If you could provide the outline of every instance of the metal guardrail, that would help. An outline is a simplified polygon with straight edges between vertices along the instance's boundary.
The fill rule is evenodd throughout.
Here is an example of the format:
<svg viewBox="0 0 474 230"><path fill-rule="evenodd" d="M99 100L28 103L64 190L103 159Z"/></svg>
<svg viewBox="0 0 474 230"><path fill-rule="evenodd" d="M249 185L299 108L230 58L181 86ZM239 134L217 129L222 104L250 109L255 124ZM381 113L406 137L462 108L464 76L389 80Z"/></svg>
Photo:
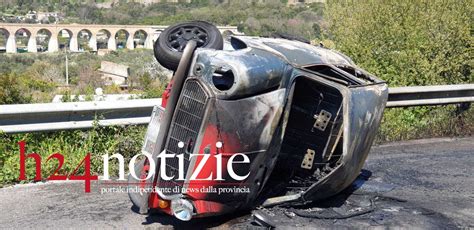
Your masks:
<svg viewBox="0 0 474 230"><path fill-rule="evenodd" d="M387 107L397 107L420 106L433 105L454 104L468 102L474 102L474 84L464 84L460 85L450 85L428 86L399 87L395 88L389 88L389 96L387 104Z"/></svg>
<svg viewBox="0 0 474 230"><path fill-rule="evenodd" d="M114 101L79 102L65 103L24 104L18 105L0 105L0 131L7 133L14 133L61 130L80 129L92 128L95 125L103 126L116 125L131 125L146 124L150 121L150 116L155 105L161 105L161 99L136 99L138 100ZM387 107L401 107L466 103L474 102L474 84L468 84L464 85L424 86L390 88Z"/></svg>
<svg viewBox="0 0 474 230"><path fill-rule="evenodd" d="M155 105L161 105L161 99L137 99L135 100L113 101L79 102L59 103L24 104L14 105L0 105L0 131L7 133L15 133L45 131L77 129L82 129L91 128L95 125L103 126L120 125L129 125L148 124L152 110Z"/></svg>

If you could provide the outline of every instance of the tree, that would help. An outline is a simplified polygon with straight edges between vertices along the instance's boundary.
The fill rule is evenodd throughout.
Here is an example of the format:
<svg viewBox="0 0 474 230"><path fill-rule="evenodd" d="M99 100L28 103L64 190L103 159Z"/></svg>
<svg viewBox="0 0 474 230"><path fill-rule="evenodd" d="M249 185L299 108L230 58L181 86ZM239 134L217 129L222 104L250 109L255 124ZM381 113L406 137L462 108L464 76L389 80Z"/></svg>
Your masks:
<svg viewBox="0 0 474 230"><path fill-rule="evenodd" d="M23 86L17 80L17 76L14 74L2 74L4 75L0 75L0 104L18 104L27 103L31 101L31 97L24 96L24 95L21 90L25 90Z"/></svg>
<svg viewBox="0 0 474 230"><path fill-rule="evenodd" d="M383 4L372 0L350 1L328 1L325 16L327 23L324 28L326 37L335 41L337 48L351 57L362 67L389 82L391 86L406 85L449 84L455 83L473 82L472 63L473 56L471 31L471 18L474 14L472 1L468 0L424 1L384 1Z"/></svg>

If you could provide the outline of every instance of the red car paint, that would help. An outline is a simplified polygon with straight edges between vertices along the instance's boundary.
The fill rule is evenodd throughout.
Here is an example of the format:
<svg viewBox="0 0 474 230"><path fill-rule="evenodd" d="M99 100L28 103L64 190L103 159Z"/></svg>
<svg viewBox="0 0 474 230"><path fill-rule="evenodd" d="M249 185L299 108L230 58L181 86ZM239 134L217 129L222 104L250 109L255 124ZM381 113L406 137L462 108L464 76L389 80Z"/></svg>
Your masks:
<svg viewBox="0 0 474 230"><path fill-rule="evenodd" d="M167 101L169 98L171 91L173 81L171 80L169 84L167 86L165 90L162 95L162 107L165 108L166 108Z"/></svg>
<svg viewBox="0 0 474 230"><path fill-rule="evenodd" d="M194 203L196 210L196 215L199 216L200 214L211 215L214 213L219 213L225 210L226 206L221 203L206 200L208 197L208 193L204 192L194 192L197 190L204 187L208 188L211 187L217 188L221 186L225 186L231 184L236 181L230 181L231 178L227 175L226 167L228 160L233 154L237 153L241 143L236 142L237 138L235 134L221 133L215 125L209 125L206 129L199 149L199 153L202 154L206 151L210 151L210 154L222 153L222 177L226 180L221 182L214 180L191 180L187 188L193 192L188 192L187 194ZM213 157L210 157L203 168L198 175L196 179L208 178L211 174L214 178L217 172L216 163L217 159ZM155 209L159 209L166 213L171 214L170 206L163 209L159 207L159 201L163 199L155 192L151 192L148 203L150 208ZM167 85L167 86L162 96L162 107L166 109L167 101L169 98L172 86L173 80ZM199 155L196 159L195 170L203 158ZM215 146L217 142L224 143L220 149ZM143 168L144 171L148 172L148 165ZM156 181L155 180L153 187L157 186ZM141 175L146 177L146 173ZM145 187L144 183L141 187Z"/></svg>

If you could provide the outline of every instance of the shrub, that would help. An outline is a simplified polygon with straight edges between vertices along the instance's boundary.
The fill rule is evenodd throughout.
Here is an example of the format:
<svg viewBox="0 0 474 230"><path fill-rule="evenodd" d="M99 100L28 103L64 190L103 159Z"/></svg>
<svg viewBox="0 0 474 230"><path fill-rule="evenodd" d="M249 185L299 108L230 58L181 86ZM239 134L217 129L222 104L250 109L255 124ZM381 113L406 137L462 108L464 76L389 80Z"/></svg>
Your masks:
<svg viewBox="0 0 474 230"><path fill-rule="evenodd" d="M403 86L470 83L474 82L474 78L472 70L472 32L471 28L473 11L472 2L467 0L431 1L391 1L378 4L371 0L351 1L336 0L327 2L324 16L327 23L323 28L325 39L331 39L335 48L350 56L359 65L363 68L388 82L390 87ZM472 109L459 114L456 106L441 106L437 107L425 107L386 109L378 141L389 141L438 136L468 135L474 133Z"/></svg>
<svg viewBox="0 0 474 230"><path fill-rule="evenodd" d="M23 91L28 90L25 86L20 83L16 74L2 74L4 75L0 75L0 104L8 104L27 103L31 102L31 96L26 96L23 92Z"/></svg>

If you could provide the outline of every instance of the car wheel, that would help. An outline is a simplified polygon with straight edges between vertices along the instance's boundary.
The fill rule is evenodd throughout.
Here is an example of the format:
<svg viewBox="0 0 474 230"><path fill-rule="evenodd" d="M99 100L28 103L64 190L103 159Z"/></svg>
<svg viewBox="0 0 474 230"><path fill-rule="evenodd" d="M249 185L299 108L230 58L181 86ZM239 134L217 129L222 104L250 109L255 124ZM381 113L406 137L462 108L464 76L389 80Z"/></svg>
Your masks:
<svg viewBox="0 0 474 230"><path fill-rule="evenodd" d="M197 47L202 47L220 50L223 48L223 39L219 30L213 25L207 22L201 21L192 21L171 26L165 29L160 35L154 46L154 53L155 57L160 64L166 68L173 71L177 69L180 60L184 49L188 41L193 40L197 41Z"/></svg>
<svg viewBox="0 0 474 230"><path fill-rule="evenodd" d="M140 208L141 196L140 192L133 191L136 189L140 189L140 183L144 181L136 180L138 179L134 178L130 173L128 176L128 186L130 191L128 193L129 197L132 202L132 203L135 208ZM144 159L135 163L134 170L138 177L140 177L144 169L145 165L145 159Z"/></svg>

